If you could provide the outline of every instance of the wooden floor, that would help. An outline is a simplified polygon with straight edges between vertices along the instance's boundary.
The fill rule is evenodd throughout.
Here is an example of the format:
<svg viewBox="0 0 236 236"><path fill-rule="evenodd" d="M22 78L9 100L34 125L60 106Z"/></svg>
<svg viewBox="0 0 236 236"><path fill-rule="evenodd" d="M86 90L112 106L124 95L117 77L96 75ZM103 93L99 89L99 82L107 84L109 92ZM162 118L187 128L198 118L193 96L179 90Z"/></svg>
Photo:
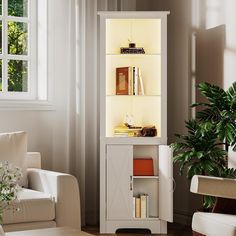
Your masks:
<svg viewBox="0 0 236 236"><path fill-rule="evenodd" d="M146 236L151 235L149 231L143 230L122 230L122 232L118 232L115 234L99 234L99 229L94 227L86 227L82 229L82 230L87 232L93 235L104 236L114 235L121 236ZM156 235L157 236L192 236L192 232L190 227L185 226L177 224L169 224L168 227L168 234L157 234ZM156 236L155 234L152 235Z"/></svg>

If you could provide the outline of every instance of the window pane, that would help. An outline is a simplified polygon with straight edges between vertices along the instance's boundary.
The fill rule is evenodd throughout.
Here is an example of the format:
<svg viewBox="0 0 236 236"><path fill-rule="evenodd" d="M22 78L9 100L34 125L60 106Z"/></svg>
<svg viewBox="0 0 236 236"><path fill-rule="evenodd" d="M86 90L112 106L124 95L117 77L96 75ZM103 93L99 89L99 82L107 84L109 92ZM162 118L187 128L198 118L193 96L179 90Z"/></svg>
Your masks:
<svg viewBox="0 0 236 236"><path fill-rule="evenodd" d="M9 60L8 65L8 91L19 92L27 92L28 90L28 63L27 61L19 60Z"/></svg>
<svg viewBox="0 0 236 236"><path fill-rule="evenodd" d="M2 54L2 21L0 21L0 54Z"/></svg>
<svg viewBox="0 0 236 236"><path fill-rule="evenodd" d="M27 23L9 21L8 24L8 52L9 54L22 55L27 55L28 47L27 43L28 41L28 27Z"/></svg>
<svg viewBox="0 0 236 236"><path fill-rule="evenodd" d="M2 15L2 0L0 0L0 15Z"/></svg>
<svg viewBox="0 0 236 236"><path fill-rule="evenodd" d="M0 91L2 91L2 60L0 60Z"/></svg>
<svg viewBox="0 0 236 236"><path fill-rule="evenodd" d="M27 17L28 15L28 0L8 0L8 15L10 16L23 17Z"/></svg>

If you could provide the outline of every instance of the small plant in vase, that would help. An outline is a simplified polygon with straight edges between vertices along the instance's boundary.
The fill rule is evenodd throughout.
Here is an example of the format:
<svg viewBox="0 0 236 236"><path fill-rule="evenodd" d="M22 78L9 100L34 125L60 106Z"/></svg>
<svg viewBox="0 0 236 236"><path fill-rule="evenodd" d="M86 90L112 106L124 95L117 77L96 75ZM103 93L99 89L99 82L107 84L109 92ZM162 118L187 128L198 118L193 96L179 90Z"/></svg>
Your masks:
<svg viewBox="0 0 236 236"><path fill-rule="evenodd" d="M4 223L3 222L3 214L5 210L11 210L16 211L19 209L15 207L15 203L17 200L17 192L21 189L19 185L18 184L19 180L22 178L22 174L20 170L20 168L16 167L11 164L7 162L1 163L0 161L0 224ZM4 232L1 226L0 228L0 236L4 235Z"/></svg>

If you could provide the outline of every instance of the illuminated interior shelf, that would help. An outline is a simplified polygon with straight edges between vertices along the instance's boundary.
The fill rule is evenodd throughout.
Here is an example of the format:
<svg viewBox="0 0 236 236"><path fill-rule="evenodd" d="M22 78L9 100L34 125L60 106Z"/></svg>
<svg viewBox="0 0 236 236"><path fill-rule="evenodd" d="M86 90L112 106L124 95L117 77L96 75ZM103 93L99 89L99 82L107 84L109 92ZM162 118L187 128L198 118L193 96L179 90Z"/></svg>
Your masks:
<svg viewBox="0 0 236 236"><path fill-rule="evenodd" d="M119 96L113 95L115 96L106 96L106 137L114 137L114 127L122 125L123 121L127 114L133 115L134 123L137 126L147 126L154 125L157 129L157 133L158 137L161 137L161 96L153 96L117 95Z"/></svg>
<svg viewBox="0 0 236 236"><path fill-rule="evenodd" d="M159 56L162 54L158 53L153 53L145 54L147 53L143 54L137 54L139 53L135 54L115 54L107 53L106 56L112 56L127 57L134 57L135 56L140 57L145 56L143 57L148 56Z"/></svg>
<svg viewBox="0 0 236 236"><path fill-rule="evenodd" d="M109 94L105 96L110 97L119 97L117 98L122 97L145 97L143 98L148 97L159 97L162 95L119 95L113 94Z"/></svg>

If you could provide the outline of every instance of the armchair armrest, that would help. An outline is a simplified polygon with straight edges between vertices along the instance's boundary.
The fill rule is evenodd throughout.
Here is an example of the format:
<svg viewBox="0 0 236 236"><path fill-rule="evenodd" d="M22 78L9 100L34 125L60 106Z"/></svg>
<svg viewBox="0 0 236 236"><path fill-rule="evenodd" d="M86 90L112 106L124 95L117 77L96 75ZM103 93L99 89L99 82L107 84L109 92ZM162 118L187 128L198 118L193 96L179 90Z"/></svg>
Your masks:
<svg viewBox="0 0 236 236"><path fill-rule="evenodd" d="M215 177L204 176L198 175L194 175L191 181L191 185L190 190L193 193L218 197L233 199L236 199L236 179L232 179Z"/></svg>
<svg viewBox="0 0 236 236"><path fill-rule="evenodd" d="M51 194L55 198L56 214L56 223L58 227L65 226L72 226L70 227L81 229L80 206L80 200L79 189L77 180L74 176L67 174L50 171L38 169L29 168L27 172L28 172L29 187L34 190L35 190Z"/></svg>

